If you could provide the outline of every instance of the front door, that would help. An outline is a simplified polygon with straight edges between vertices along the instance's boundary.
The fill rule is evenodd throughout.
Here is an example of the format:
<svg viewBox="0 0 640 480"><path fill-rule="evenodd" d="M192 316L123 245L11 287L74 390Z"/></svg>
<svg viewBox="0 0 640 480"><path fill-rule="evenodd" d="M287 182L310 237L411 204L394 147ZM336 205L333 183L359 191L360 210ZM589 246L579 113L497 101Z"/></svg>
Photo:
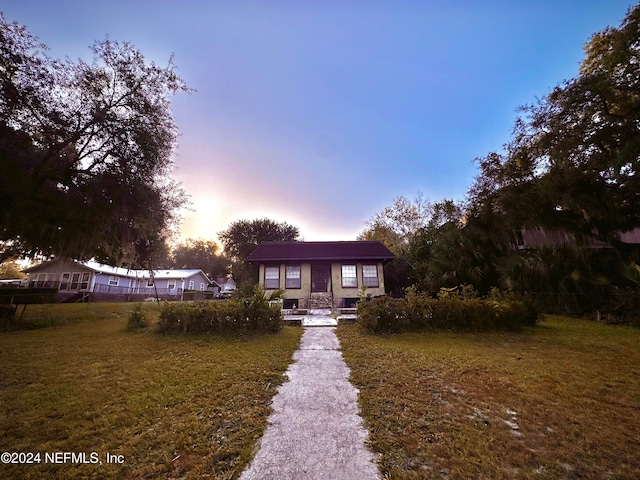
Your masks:
<svg viewBox="0 0 640 480"><path fill-rule="evenodd" d="M311 272L311 292L328 292L329 290L331 274L330 265L320 265L316 266L312 265Z"/></svg>

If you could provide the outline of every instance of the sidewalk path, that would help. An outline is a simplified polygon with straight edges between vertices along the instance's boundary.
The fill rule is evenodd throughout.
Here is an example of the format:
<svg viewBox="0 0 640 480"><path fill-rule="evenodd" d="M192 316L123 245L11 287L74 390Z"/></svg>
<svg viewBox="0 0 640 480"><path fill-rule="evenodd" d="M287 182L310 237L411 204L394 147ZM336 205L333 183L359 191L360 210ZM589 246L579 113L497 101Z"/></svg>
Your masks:
<svg viewBox="0 0 640 480"><path fill-rule="evenodd" d="M337 326L339 321L331 316L331 309L313 309L308 311L308 314L301 315L289 314L284 316L285 320L299 320L304 327L331 326Z"/></svg>
<svg viewBox="0 0 640 480"><path fill-rule="evenodd" d="M296 362L292 363L286 373L289 380L280 386L272 404L274 411L269 418L269 424L261 440L260 446L252 462L241 476L240 480L359 480L378 479L379 475L371 453L363 446L368 435L362 426L362 418L358 415L357 390L348 382L349 370L342 357L338 340L333 327L306 327L299 348L293 355Z"/></svg>

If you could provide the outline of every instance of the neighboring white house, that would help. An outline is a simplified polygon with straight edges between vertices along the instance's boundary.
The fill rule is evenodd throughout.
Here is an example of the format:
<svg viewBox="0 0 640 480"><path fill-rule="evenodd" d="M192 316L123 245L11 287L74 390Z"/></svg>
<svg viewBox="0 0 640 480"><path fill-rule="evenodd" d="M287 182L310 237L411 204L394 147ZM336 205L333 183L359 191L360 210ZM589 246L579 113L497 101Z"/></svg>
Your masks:
<svg viewBox="0 0 640 480"><path fill-rule="evenodd" d="M188 291L217 293L220 289L217 283L210 280L201 269L190 269L172 270L168 269L148 270L137 270L110 266L91 261L83 262L65 259L46 262L29 268L23 271L28 275L28 285L34 287L56 288L63 293L94 292L98 293L127 294L178 296Z"/></svg>

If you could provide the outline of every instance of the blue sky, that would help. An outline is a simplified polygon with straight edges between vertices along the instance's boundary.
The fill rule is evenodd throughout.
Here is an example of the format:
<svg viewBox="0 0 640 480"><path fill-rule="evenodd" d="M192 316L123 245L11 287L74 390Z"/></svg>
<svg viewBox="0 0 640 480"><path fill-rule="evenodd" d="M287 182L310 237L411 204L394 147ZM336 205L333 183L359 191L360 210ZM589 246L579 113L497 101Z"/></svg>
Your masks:
<svg viewBox="0 0 640 480"><path fill-rule="evenodd" d="M180 75L196 92L174 97L174 114L181 133L173 173L190 195L193 211L185 212L182 237L213 239L234 220L268 217L298 226L305 240L350 240L363 230L368 219L401 195L412 198L421 192L433 201L448 198L462 200L478 171L472 160L498 150L508 141L519 106L535 102L564 80L576 76L584 45L595 32L621 23L631 0L516 0L400 1L352 0L300 1L114 0L72 1L0 0L0 8L6 20L20 22L50 48L51 57L89 58L92 42L106 38L132 42L151 60L164 66L172 53Z"/></svg>

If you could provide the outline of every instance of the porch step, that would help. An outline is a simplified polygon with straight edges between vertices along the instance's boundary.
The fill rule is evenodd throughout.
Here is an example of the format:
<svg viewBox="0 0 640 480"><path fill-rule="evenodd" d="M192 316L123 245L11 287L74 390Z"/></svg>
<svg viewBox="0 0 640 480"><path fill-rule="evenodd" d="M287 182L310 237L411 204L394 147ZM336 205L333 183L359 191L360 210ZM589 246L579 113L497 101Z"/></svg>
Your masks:
<svg viewBox="0 0 640 480"><path fill-rule="evenodd" d="M331 292L312 292L309 299L309 308L314 309L333 308L333 296Z"/></svg>

